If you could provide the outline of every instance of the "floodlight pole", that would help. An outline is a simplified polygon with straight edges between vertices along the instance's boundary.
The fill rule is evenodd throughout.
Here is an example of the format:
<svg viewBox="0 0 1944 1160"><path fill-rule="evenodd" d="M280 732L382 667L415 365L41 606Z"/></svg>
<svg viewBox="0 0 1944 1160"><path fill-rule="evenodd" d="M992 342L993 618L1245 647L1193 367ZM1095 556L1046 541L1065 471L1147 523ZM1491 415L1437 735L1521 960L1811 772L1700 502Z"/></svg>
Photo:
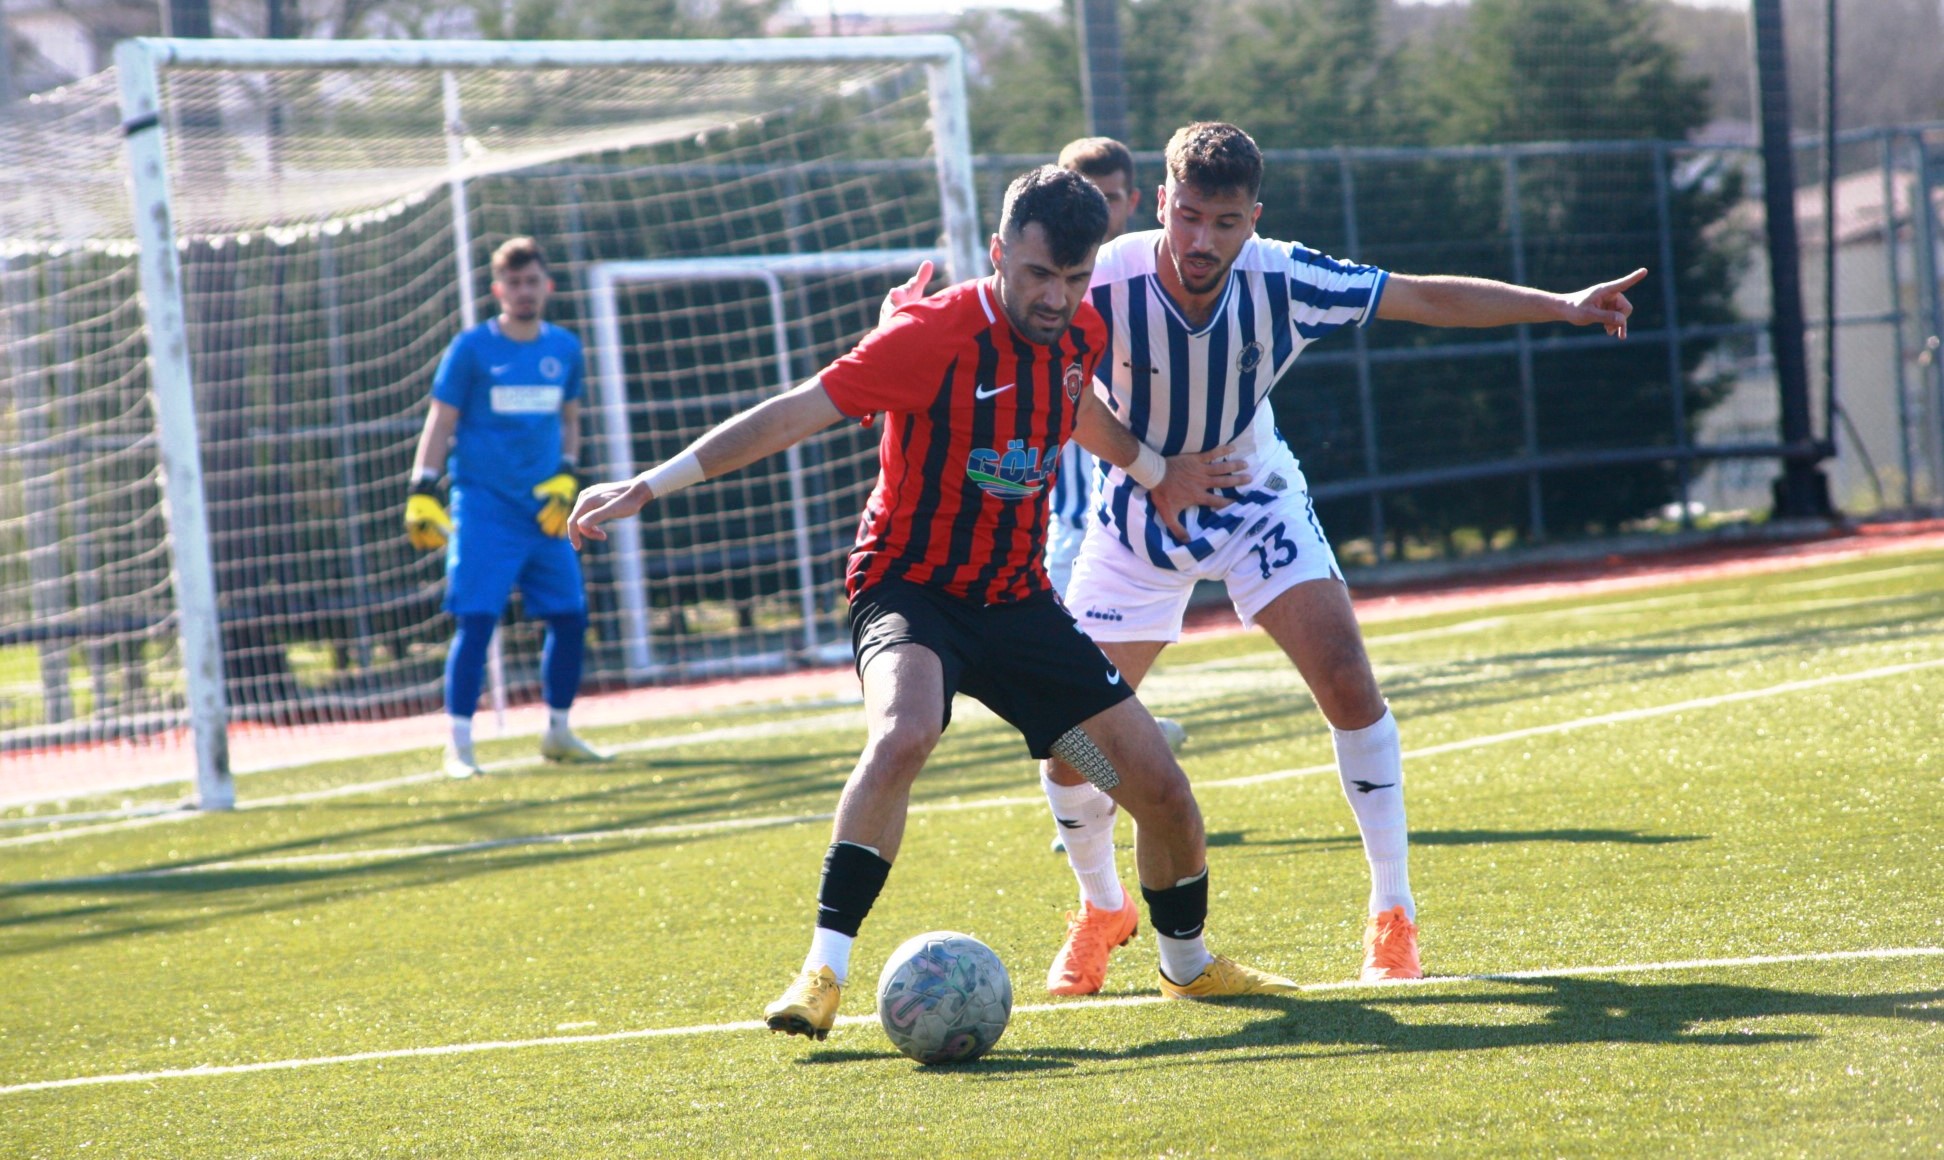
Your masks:
<svg viewBox="0 0 1944 1160"><path fill-rule="evenodd" d="M1789 448L1782 475L1773 484L1776 515L1787 517L1825 517L1831 514L1827 479L1817 464L1828 455L1828 449L1814 439L1805 341L1805 319L1800 280L1800 247L1795 215L1795 188L1781 0L1753 0L1758 109L1760 115L1771 298L1770 336L1780 395L1782 443Z"/></svg>
<svg viewBox="0 0 1944 1160"><path fill-rule="evenodd" d="M1085 126L1087 133L1125 140L1127 133L1126 96L1122 43L1118 20L1118 6L1121 0L1079 0L1075 10L1079 33L1081 82Z"/></svg>
<svg viewBox="0 0 1944 1160"><path fill-rule="evenodd" d="M227 743L227 706L220 620L199 441L182 280L174 225L156 66L148 47L137 40L118 45L115 54L131 185L133 219L140 251L139 270L152 401L156 416L163 510L169 531L171 578L196 762L196 805L205 810L233 809L236 799Z"/></svg>

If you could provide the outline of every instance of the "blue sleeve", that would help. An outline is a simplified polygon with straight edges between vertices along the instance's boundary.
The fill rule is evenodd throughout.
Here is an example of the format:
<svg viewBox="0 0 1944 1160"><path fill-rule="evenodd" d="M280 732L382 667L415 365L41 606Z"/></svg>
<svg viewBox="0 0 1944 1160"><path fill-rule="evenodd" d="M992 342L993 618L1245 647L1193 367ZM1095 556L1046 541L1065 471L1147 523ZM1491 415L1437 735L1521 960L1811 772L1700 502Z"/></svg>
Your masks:
<svg viewBox="0 0 1944 1160"><path fill-rule="evenodd" d="M1305 336L1312 339L1346 324L1367 325L1375 316L1389 272L1377 267L1341 261L1297 244L1289 244L1287 273L1292 304L1292 320Z"/></svg>
<svg viewBox="0 0 1944 1160"><path fill-rule="evenodd" d="M471 344L466 342L466 334L462 333L453 340L442 358L435 374L432 393L433 399L464 411L469 401L470 388L475 375L475 370Z"/></svg>

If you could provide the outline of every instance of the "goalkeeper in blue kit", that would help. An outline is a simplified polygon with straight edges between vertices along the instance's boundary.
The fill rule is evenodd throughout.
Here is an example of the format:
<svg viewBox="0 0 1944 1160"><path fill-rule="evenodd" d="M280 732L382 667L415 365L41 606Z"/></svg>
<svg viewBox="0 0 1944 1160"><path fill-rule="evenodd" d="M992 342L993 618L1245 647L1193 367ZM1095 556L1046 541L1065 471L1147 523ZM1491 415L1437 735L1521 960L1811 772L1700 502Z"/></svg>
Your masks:
<svg viewBox="0 0 1944 1160"><path fill-rule="evenodd" d="M585 363L579 339L541 317L552 286L543 252L532 238L519 237L502 244L492 256L492 292L500 307L499 315L456 336L435 374L430 412L419 439L405 514L406 533L414 548L446 551L447 589L444 606L458 622L445 669L445 701L452 731L444 768L455 779L478 775L471 728L493 633L516 583L523 596L525 612L548 623L541 661L543 694L550 717L540 745L543 757L557 761L606 761L570 731L567 716L579 686L587 625L587 606L577 556L566 538L566 524L579 488L576 467ZM450 507L440 500L440 474L450 473Z"/></svg>

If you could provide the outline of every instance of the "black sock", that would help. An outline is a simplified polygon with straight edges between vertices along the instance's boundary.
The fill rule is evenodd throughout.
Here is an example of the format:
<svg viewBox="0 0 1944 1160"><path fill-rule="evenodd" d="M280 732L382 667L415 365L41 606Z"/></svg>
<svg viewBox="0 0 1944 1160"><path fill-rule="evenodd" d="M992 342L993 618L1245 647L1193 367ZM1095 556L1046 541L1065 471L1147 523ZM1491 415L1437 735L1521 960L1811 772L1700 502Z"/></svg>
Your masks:
<svg viewBox="0 0 1944 1160"><path fill-rule="evenodd" d="M817 925L854 938L885 884L891 864L869 849L850 842L832 842L826 854L818 899Z"/></svg>
<svg viewBox="0 0 1944 1160"><path fill-rule="evenodd" d="M1194 879L1165 889L1154 890L1142 885L1142 893L1147 905L1153 929L1160 935L1178 939L1192 939L1202 934L1208 910L1208 876L1205 870Z"/></svg>

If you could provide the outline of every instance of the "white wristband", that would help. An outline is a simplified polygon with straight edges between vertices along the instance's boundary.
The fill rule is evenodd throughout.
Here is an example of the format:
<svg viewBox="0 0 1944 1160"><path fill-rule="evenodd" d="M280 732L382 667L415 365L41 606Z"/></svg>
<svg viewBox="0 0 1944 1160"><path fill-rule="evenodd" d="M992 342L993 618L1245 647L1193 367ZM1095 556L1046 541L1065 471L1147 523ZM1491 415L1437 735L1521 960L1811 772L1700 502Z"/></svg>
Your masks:
<svg viewBox="0 0 1944 1160"><path fill-rule="evenodd" d="M1144 488L1152 490L1158 486L1165 477L1167 469L1166 461L1162 455L1149 446L1142 444L1136 459L1124 469L1127 475Z"/></svg>
<svg viewBox="0 0 1944 1160"><path fill-rule="evenodd" d="M640 479L648 485L657 500L703 481L707 477L693 452L686 450L678 455L643 474Z"/></svg>

